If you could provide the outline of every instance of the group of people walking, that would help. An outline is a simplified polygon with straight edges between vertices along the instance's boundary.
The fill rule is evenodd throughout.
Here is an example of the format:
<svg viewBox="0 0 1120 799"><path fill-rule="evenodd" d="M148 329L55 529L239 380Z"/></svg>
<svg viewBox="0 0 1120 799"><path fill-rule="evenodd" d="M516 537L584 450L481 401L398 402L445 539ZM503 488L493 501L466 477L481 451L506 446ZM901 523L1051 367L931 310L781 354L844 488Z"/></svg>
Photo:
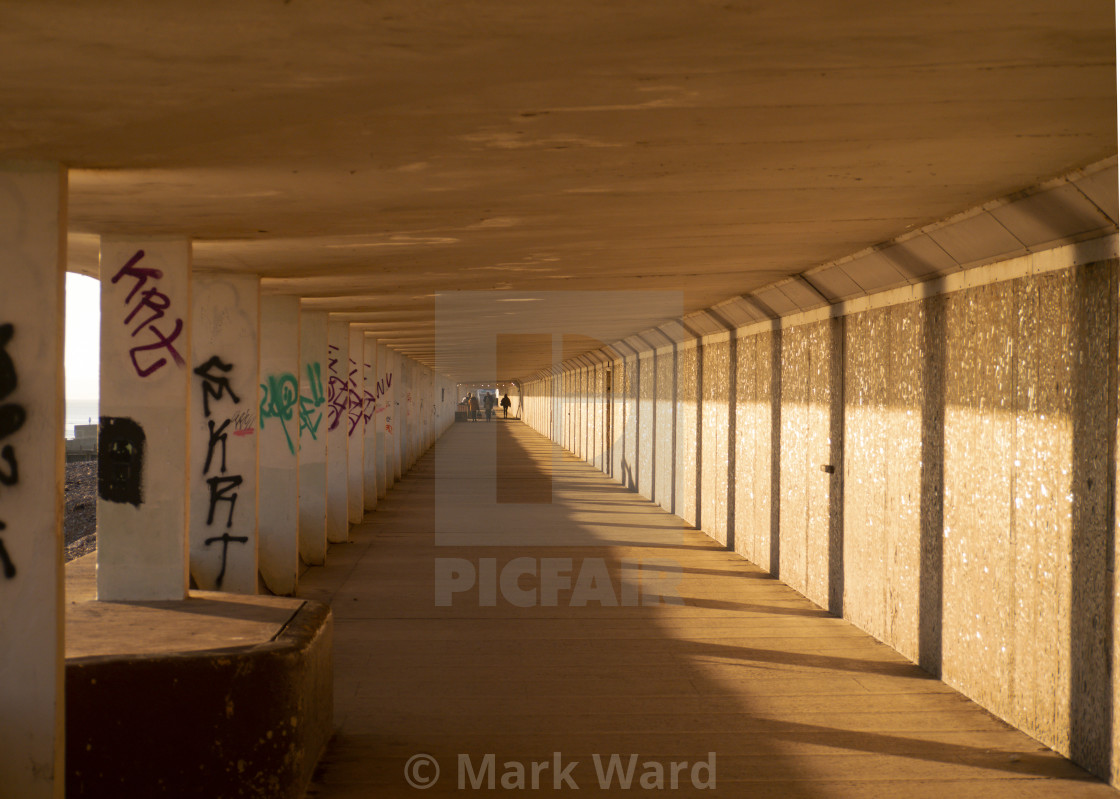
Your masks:
<svg viewBox="0 0 1120 799"><path fill-rule="evenodd" d="M498 403L494 394L486 393L481 405L485 413L485 418L488 423L491 419L495 405L498 404L503 408L504 417L508 419L508 413L512 403L507 392ZM480 404L476 393L471 391L467 396L464 401L468 409L468 420L475 421L479 419Z"/></svg>

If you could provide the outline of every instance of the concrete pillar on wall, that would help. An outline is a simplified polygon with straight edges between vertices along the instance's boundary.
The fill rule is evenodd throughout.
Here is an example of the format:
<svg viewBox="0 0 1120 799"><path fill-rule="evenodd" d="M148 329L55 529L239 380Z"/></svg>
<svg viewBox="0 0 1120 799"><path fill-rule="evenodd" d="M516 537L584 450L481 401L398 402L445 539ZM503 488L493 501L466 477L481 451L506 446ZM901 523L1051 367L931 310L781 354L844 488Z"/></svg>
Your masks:
<svg viewBox="0 0 1120 799"><path fill-rule="evenodd" d="M396 393L395 400L396 421L394 425L394 456L395 476L398 481L407 470L408 434L408 404L407 400L409 388L408 382L409 374L407 359L397 353L395 357L399 382Z"/></svg>
<svg viewBox="0 0 1120 799"><path fill-rule="evenodd" d="M0 310L0 720L0 782L6 795L35 799L62 798L64 782L63 757L63 596L62 567L63 471L63 352L66 174L58 165L0 167L0 263L4 263Z"/></svg>
<svg viewBox="0 0 1120 799"><path fill-rule="evenodd" d="M393 375L387 346L378 343L377 348L377 387L374 410L377 469L377 494L379 498L384 496L391 482L391 471L386 446L389 439L385 429L391 418L390 408L391 404Z"/></svg>
<svg viewBox="0 0 1120 799"><path fill-rule="evenodd" d="M404 356L400 356L402 380L402 395L398 395L401 401L399 407L402 424L399 439L400 443L401 469L402 474L408 470L412 464L414 415L413 408L414 373L412 360Z"/></svg>
<svg viewBox="0 0 1120 799"><path fill-rule="evenodd" d="M180 600L188 593L188 409L192 356L189 336L191 248L187 238L101 238L101 343L97 597L103 600Z"/></svg>
<svg viewBox="0 0 1120 799"><path fill-rule="evenodd" d="M344 322L328 322L327 402L327 539L331 542L342 542L348 540L349 518L349 499L348 420L349 398L347 370L349 359L349 324Z"/></svg>
<svg viewBox="0 0 1120 799"><path fill-rule="evenodd" d="M327 545L326 528L327 456L327 439L328 417L326 399L325 376L327 372L327 312L313 311L301 313L300 343L299 396L299 553L304 562L314 566L324 564Z"/></svg>
<svg viewBox="0 0 1120 799"><path fill-rule="evenodd" d="M363 429L363 501L365 510L375 510L377 505L379 469L377 459L377 437L378 419L376 413L379 390L377 373L378 365L378 349L376 339L366 334L363 345L364 354Z"/></svg>
<svg viewBox="0 0 1120 799"><path fill-rule="evenodd" d="M195 275L192 284L190 438L190 572L198 588L252 594L257 592L257 517L258 439L256 431L259 406L258 377L260 335L259 304L260 280L256 276Z"/></svg>
<svg viewBox="0 0 1120 799"><path fill-rule="evenodd" d="M391 471L391 485L400 479L402 474L401 464L403 419L404 409L404 378L402 364L402 357L395 351L390 351L390 361L395 376L391 402L389 404L390 421L388 446Z"/></svg>
<svg viewBox="0 0 1120 799"><path fill-rule="evenodd" d="M427 432L427 424L429 411L427 377L427 369L422 366L415 366L415 381L416 387L414 403L415 421L415 443L413 453L413 462L415 463L425 448Z"/></svg>
<svg viewBox="0 0 1120 799"><path fill-rule="evenodd" d="M364 385L364 380L366 369L364 359L364 334L361 329L351 325L349 329L347 382L348 400L348 411L346 423L348 443L348 520L350 524L357 524L362 521L364 510L364 481L363 477L364 457Z"/></svg>
<svg viewBox="0 0 1120 799"><path fill-rule="evenodd" d="M433 433L435 421L435 412L437 399L433 372L425 367L424 373L425 377L425 395L426 405L424 417L425 421L425 433L424 448L425 452L431 445L433 440Z"/></svg>
<svg viewBox="0 0 1120 799"><path fill-rule="evenodd" d="M274 296L261 299L261 317L259 441L260 462L259 517L259 569L265 584L272 593L283 595L295 593L298 577L299 472L298 467L299 437L299 387L297 376L300 360L300 301L298 297Z"/></svg>

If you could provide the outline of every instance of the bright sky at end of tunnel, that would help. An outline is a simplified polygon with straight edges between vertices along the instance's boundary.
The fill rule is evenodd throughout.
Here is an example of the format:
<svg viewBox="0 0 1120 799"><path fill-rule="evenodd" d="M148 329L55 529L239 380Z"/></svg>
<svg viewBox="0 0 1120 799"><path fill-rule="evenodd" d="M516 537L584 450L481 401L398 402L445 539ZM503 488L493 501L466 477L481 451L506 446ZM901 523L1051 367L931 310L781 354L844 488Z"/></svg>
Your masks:
<svg viewBox="0 0 1120 799"><path fill-rule="evenodd" d="M100 294L100 284L97 279L73 273L66 273L65 394L68 400L96 400L99 396Z"/></svg>

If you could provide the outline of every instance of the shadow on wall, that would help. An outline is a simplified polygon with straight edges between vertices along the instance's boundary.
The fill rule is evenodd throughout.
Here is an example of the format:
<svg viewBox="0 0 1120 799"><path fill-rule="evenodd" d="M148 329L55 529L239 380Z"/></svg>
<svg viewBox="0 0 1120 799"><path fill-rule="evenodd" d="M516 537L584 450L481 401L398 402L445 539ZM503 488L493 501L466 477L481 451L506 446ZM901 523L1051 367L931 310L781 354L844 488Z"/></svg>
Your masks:
<svg viewBox="0 0 1120 799"><path fill-rule="evenodd" d="M942 280L924 284L926 299L783 329L778 324L754 336L732 337L727 372L705 365L699 347L683 361L676 345L654 354L652 391L640 385L636 356L615 361L613 452L605 467L632 492L645 485L655 501L751 559L836 615L842 615L1005 719L1107 779L1120 752L1113 733L1114 602L1117 399L1117 261L1104 261L945 293ZM704 402L728 402L728 452L704 453L704 435ZM708 518L714 499L701 496L703 463L726 458L728 479L716 487L727 518ZM730 376L726 392L711 385Z"/></svg>

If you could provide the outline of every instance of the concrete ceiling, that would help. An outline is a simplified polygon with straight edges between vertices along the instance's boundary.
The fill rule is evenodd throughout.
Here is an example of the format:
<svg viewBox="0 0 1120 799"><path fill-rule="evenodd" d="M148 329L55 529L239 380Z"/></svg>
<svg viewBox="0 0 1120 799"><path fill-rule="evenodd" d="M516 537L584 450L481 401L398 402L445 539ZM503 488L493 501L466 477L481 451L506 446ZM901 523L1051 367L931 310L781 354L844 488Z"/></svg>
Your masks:
<svg viewBox="0 0 1120 799"><path fill-rule="evenodd" d="M309 307L345 312L402 352L435 366L435 294L466 290L512 292L650 290L678 292L686 313L841 257L1117 152L1114 10L1112 0L976 0L910 4L894 0L775 2L648 0L281 1L0 2L0 159L57 159L70 166L71 268L95 273L97 236L104 233L190 235L197 269L257 272L267 292L300 294ZM620 318L631 333L663 322L661 302L647 310L629 300ZM445 359L440 368L468 380L468 363ZM508 368L527 374L544 365L527 356Z"/></svg>

